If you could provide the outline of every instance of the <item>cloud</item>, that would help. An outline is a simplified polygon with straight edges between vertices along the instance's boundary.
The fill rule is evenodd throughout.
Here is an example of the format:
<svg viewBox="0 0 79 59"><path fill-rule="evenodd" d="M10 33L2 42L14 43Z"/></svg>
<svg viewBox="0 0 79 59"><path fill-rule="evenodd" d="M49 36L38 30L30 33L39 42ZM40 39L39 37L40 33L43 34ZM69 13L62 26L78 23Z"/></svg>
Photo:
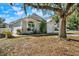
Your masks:
<svg viewBox="0 0 79 59"><path fill-rule="evenodd" d="M5 14L0 14L0 17L6 17Z"/></svg>
<svg viewBox="0 0 79 59"><path fill-rule="evenodd" d="M35 13L40 16L44 18L46 18L50 17L50 14L48 13L47 12L44 16L42 10L32 9L32 13ZM52 11L51 13L53 13Z"/></svg>
<svg viewBox="0 0 79 59"><path fill-rule="evenodd" d="M23 9L22 11L20 7L16 7L15 6L11 7L14 8L12 9L16 11L15 14L16 15L22 15L24 13Z"/></svg>
<svg viewBox="0 0 79 59"><path fill-rule="evenodd" d="M14 19L14 17L9 17L10 20Z"/></svg>
<svg viewBox="0 0 79 59"><path fill-rule="evenodd" d="M8 15L2 14L4 15L0 15L1 18L7 19L11 18L10 17L9 13Z"/></svg>
<svg viewBox="0 0 79 59"><path fill-rule="evenodd" d="M6 17L10 17L9 13L7 16L6 14Z"/></svg>
<svg viewBox="0 0 79 59"><path fill-rule="evenodd" d="M14 9L12 10L19 11L22 9L19 7L13 6L12 8Z"/></svg>
<svg viewBox="0 0 79 59"><path fill-rule="evenodd" d="M13 17L7 17L5 22L8 23L12 22L12 21L16 19Z"/></svg>
<svg viewBox="0 0 79 59"><path fill-rule="evenodd" d="M24 11L19 11L14 14L18 15L23 15L24 13Z"/></svg>
<svg viewBox="0 0 79 59"><path fill-rule="evenodd" d="M6 14L7 14L11 11L2 11Z"/></svg>
<svg viewBox="0 0 79 59"><path fill-rule="evenodd" d="M34 13L38 11L36 9L32 9L33 14Z"/></svg>
<svg viewBox="0 0 79 59"><path fill-rule="evenodd" d="M0 6L0 10L1 8L3 11L4 7L2 6Z"/></svg>
<svg viewBox="0 0 79 59"><path fill-rule="evenodd" d="M42 11L41 10L33 9L32 8L32 13L36 13L38 15L43 16Z"/></svg>

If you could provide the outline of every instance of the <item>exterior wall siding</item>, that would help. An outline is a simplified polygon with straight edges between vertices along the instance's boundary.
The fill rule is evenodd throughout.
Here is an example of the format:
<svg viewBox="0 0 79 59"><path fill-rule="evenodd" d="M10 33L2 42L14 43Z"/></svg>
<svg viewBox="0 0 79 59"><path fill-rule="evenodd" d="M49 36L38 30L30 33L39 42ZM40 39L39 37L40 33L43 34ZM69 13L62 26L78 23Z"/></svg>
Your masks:
<svg viewBox="0 0 79 59"><path fill-rule="evenodd" d="M55 29L54 23L52 22L48 22L47 25L47 33L54 33Z"/></svg>

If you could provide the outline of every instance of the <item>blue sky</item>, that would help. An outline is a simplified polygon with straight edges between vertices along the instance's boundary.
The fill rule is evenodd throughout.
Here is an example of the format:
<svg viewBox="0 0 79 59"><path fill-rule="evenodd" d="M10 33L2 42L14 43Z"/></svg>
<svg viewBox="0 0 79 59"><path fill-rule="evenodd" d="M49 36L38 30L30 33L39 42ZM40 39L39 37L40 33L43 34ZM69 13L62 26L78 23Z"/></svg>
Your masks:
<svg viewBox="0 0 79 59"><path fill-rule="evenodd" d="M4 18L6 23L9 23L18 19L23 18L26 16L24 12L24 10L22 10L21 6L22 8L22 4L14 4L16 5L12 7L8 4L4 3L0 3L0 17ZM27 11L26 9L27 13L27 17L29 15L33 15L31 14L35 13L40 16L44 18L51 16L49 14L43 15L41 10L37 11L36 9L32 9L31 7L27 7Z"/></svg>

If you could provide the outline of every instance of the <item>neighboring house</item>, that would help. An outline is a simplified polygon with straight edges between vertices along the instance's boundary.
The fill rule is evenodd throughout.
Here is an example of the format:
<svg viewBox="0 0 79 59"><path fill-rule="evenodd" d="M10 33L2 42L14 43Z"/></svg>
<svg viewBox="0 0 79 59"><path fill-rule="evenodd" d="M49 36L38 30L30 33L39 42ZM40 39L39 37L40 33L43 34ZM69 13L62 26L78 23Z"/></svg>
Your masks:
<svg viewBox="0 0 79 59"><path fill-rule="evenodd" d="M42 21L44 21L41 17L35 14L32 14L31 16L20 19L10 23L10 30L14 33L12 34L17 34L17 30L20 29L22 33L35 33L33 32L37 33L40 33L40 25ZM46 32L49 33L53 33L55 28L54 25L54 23L56 22L52 21L51 17L49 21L49 18L47 22L45 21L47 25L46 26Z"/></svg>

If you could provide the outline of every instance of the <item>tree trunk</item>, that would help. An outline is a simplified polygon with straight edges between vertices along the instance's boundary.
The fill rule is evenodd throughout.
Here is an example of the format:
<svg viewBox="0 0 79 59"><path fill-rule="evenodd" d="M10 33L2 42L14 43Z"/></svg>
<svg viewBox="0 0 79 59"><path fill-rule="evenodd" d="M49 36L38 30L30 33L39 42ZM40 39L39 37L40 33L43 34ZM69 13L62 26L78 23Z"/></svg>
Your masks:
<svg viewBox="0 0 79 59"><path fill-rule="evenodd" d="M60 21L59 30L59 37L62 38L66 38L67 37L66 34L66 18L62 17L61 17Z"/></svg>

